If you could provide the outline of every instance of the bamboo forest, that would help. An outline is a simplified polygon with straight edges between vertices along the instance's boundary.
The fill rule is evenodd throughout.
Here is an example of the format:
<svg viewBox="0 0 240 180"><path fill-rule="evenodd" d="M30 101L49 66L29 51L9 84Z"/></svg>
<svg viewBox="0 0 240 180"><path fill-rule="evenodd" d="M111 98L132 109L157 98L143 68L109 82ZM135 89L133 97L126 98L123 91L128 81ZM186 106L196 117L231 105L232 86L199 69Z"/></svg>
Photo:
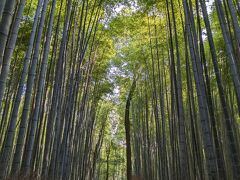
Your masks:
<svg viewBox="0 0 240 180"><path fill-rule="evenodd" d="M0 0L0 180L240 180L240 0Z"/></svg>

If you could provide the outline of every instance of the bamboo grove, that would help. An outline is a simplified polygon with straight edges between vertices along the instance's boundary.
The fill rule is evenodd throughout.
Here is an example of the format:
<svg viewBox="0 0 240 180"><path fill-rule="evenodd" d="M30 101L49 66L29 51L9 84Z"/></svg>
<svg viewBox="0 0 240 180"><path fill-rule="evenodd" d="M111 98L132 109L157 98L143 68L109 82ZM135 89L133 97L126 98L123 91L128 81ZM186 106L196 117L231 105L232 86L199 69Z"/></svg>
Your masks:
<svg viewBox="0 0 240 180"><path fill-rule="evenodd" d="M0 0L0 179L48 179L113 180L117 179L138 180L193 180L240 179L240 143L239 139L240 115L240 6L239 0L134 0L130 1L112 0Z"/></svg>

